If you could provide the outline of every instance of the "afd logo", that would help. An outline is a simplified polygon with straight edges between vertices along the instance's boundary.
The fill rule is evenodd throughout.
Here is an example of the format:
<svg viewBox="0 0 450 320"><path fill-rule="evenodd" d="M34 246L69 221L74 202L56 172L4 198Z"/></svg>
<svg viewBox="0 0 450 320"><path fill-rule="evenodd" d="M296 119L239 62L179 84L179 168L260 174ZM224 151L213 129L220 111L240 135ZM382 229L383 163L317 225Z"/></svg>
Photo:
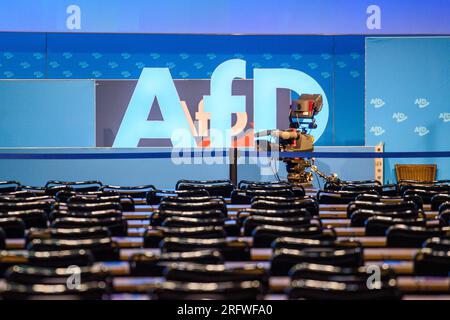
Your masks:
<svg viewBox="0 0 450 320"><path fill-rule="evenodd" d="M439 119L442 119L443 121L443 122L447 123L445 122L450 122L450 113L441 113L439 117Z"/></svg>
<svg viewBox="0 0 450 320"><path fill-rule="evenodd" d="M423 136L425 136L429 134L430 132L426 127L422 126L418 127L416 127L414 131L417 134L422 137Z"/></svg>
<svg viewBox="0 0 450 320"><path fill-rule="evenodd" d="M394 119L399 123L400 123L408 119L408 117L403 113L401 113L397 112L399 113L394 113L393 115L393 119Z"/></svg>
<svg viewBox="0 0 450 320"><path fill-rule="evenodd" d="M375 108L379 108L383 107L386 103L380 98L373 98L372 100L371 98L370 104L374 106Z"/></svg>
<svg viewBox="0 0 450 320"><path fill-rule="evenodd" d="M380 126L373 126L372 128L371 126L370 132L372 133L376 136L380 136L384 134L385 132L385 130Z"/></svg>
<svg viewBox="0 0 450 320"><path fill-rule="evenodd" d="M201 136L207 139L211 148L221 148L233 146L233 140L246 127L248 120L246 112L246 96L232 96L232 86L234 79L246 79L246 61L239 59L233 59L220 64L214 71L211 77L209 95L204 95L201 104L201 109L196 117L199 122L199 128L192 130L192 119L181 101L170 72L169 68L144 68L139 79L113 144L113 147L137 147L141 139L171 139L173 146L177 148L194 148L198 146L195 135L191 132L201 132ZM323 108L317 119L318 128L314 132L316 141L324 131L328 120L329 107L325 93L319 84L310 76L300 71L291 69L254 69L253 92L254 99L253 110L253 133L277 128L277 89L288 89L300 94L304 93L319 94L323 95ZM148 120L151 107L157 99L163 120ZM238 115L239 128L232 127L232 114Z"/></svg>
<svg viewBox="0 0 450 320"><path fill-rule="evenodd" d="M415 105L418 105L420 109L425 108L430 105L430 103L427 99L423 98L417 98L415 101Z"/></svg>

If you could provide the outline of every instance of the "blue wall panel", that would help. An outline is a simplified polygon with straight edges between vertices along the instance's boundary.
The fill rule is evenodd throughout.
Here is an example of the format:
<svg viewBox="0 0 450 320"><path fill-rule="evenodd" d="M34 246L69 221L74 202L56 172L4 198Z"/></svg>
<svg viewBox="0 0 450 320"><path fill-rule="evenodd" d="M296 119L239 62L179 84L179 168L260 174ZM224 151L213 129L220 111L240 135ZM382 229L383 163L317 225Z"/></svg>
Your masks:
<svg viewBox="0 0 450 320"><path fill-rule="evenodd" d="M37 78L37 79L46 77L46 34L16 33L0 33L0 78L9 79L14 79L23 78L28 79L33 78Z"/></svg>
<svg viewBox="0 0 450 320"><path fill-rule="evenodd" d="M173 77L178 79L187 78L203 79L209 78L216 67L221 63L229 59L240 58L247 61L247 78L253 78L253 68L293 68L307 72L319 81L327 82L331 81L333 46L333 37L314 36L224 36L186 35L117 35L79 34L75 35L59 34L48 34L48 42L49 78L70 78L137 79L143 67L168 67L171 71Z"/></svg>
<svg viewBox="0 0 450 320"><path fill-rule="evenodd" d="M333 103L334 107L333 122L333 145L340 146L359 146L364 145L364 89L365 91L364 75L365 38L360 36L351 36L347 37L335 37L334 73L334 99Z"/></svg>
<svg viewBox="0 0 450 320"><path fill-rule="evenodd" d="M433 37L429 38L367 38L366 79L367 92L366 99L366 144L374 145L381 141L385 143L385 151L450 151L449 137L450 131L450 110L449 106L450 96L450 37ZM394 163L438 163L438 178L450 178L450 159L409 159L405 160L391 159L387 161L387 168L384 179L390 182L395 181Z"/></svg>
<svg viewBox="0 0 450 320"><path fill-rule="evenodd" d="M90 80L2 80L0 84L0 147L95 147L95 113L94 82Z"/></svg>

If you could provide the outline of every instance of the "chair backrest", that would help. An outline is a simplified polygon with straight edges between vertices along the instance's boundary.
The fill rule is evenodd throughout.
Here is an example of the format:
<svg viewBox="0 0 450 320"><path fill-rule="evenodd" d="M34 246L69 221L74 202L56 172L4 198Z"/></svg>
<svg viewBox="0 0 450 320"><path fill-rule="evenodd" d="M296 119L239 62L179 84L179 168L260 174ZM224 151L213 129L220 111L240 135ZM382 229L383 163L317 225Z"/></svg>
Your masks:
<svg viewBox="0 0 450 320"><path fill-rule="evenodd" d="M397 181L407 180L422 181L435 181L436 177L437 165L435 164L430 165L420 164L408 164L402 165L397 163L395 166Z"/></svg>
<svg viewBox="0 0 450 320"><path fill-rule="evenodd" d="M2 228L0 226L0 250L5 250L6 248L6 235Z"/></svg>

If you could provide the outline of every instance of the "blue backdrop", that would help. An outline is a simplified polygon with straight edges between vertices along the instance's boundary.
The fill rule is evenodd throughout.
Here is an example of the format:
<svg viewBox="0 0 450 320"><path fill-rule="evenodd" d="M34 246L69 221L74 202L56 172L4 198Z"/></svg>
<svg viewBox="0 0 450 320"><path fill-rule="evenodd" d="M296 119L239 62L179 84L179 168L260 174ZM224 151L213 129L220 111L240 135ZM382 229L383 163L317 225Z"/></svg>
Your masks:
<svg viewBox="0 0 450 320"><path fill-rule="evenodd" d="M137 79L143 67L169 67L173 78L190 79L209 78L213 70L222 62L231 58L241 58L247 61L247 75L251 79L254 68L292 68L304 71L316 79L325 91L330 105L330 119L326 130L319 143L324 146L372 146L382 141L386 143L386 151L418 151L449 150L450 100L450 41L448 37L406 38L368 38L367 43L367 62L364 66L365 38L361 36L259 36L157 35L0 33L0 79ZM35 146L48 147L81 147L95 145L87 137L89 123L80 119L89 113L87 105L92 100L93 90L65 90L63 86L46 86L44 80L42 90L31 85L20 89L29 98L19 97L11 100L11 95L3 97L0 144L5 147ZM36 145L39 135L33 136L28 129L31 118L41 125L39 134L45 133L47 123L62 130L63 135L53 134ZM393 163L424 162L424 160L398 161L394 159L386 162L386 181L394 181ZM450 177L450 163L446 160L428 160L439 165L439 178ZM75 135L65 123L69 119L75 121L84 129ZM19 90L19 84L11 82L8 90ZM38 92L46 92L47 99L37 99ZM28 102L43 108L25 109ZM366 115L364 109L365 73L366 77ZM70 133L70 139L66 139L64 133ZM21 129L14 131L12 124ZM44 110L47 116L37 110Z"/></svg>
<svg viewBox="0 0 450 320"><path fill-rule="evenodd" d="M143 67L168 67L175 79L199 79L210 78L212 71L221 63L232 58L241 58L247 61L247 77L252 78L254 68L291 68L300 70L312 76L323 88L330 104L330 118L325 132L319 141L319 145L364 145L364 112L362 107L364 103L364 37L360 36L233 36L181 35L56 34L0 33L0 78L9 79L25 78L44 79L137 79Z"/></svg>
<svg viewBox="0 0 450 320"><path fill-rule="evenodd" d="M428 38L367 38L366 65L366 145L374 145L381 141L385 143L385 151L450 151L450 117L450 37L432 37ZM450 159L390 159L386 161L385 179L389 182L395 181L394 163L438 163L438 178L450 178Z"/></svg>

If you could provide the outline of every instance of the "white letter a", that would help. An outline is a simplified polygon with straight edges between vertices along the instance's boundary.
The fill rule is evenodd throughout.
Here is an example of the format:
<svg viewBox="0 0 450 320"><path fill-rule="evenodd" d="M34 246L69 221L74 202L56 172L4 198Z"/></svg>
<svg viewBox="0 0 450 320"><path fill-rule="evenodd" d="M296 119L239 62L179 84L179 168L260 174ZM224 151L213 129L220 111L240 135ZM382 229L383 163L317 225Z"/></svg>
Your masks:
<svg viewBox="0 0 450 320"><path fill-rule="evenodd" d="M81 28L81 10L79 6L77 5L71 5L67 7L66 13L69 14L66 21L66 25L69 30L80 30Z"/></svg>
<svg viewBox="0 0 450 320"><path fill-rule="evenodd" d="M370 15L367 19L366 25L369 30L380 30L381 28L381 10L379 6L377 5L370 5L367 9L367 14L371 14Z"/></svg>

